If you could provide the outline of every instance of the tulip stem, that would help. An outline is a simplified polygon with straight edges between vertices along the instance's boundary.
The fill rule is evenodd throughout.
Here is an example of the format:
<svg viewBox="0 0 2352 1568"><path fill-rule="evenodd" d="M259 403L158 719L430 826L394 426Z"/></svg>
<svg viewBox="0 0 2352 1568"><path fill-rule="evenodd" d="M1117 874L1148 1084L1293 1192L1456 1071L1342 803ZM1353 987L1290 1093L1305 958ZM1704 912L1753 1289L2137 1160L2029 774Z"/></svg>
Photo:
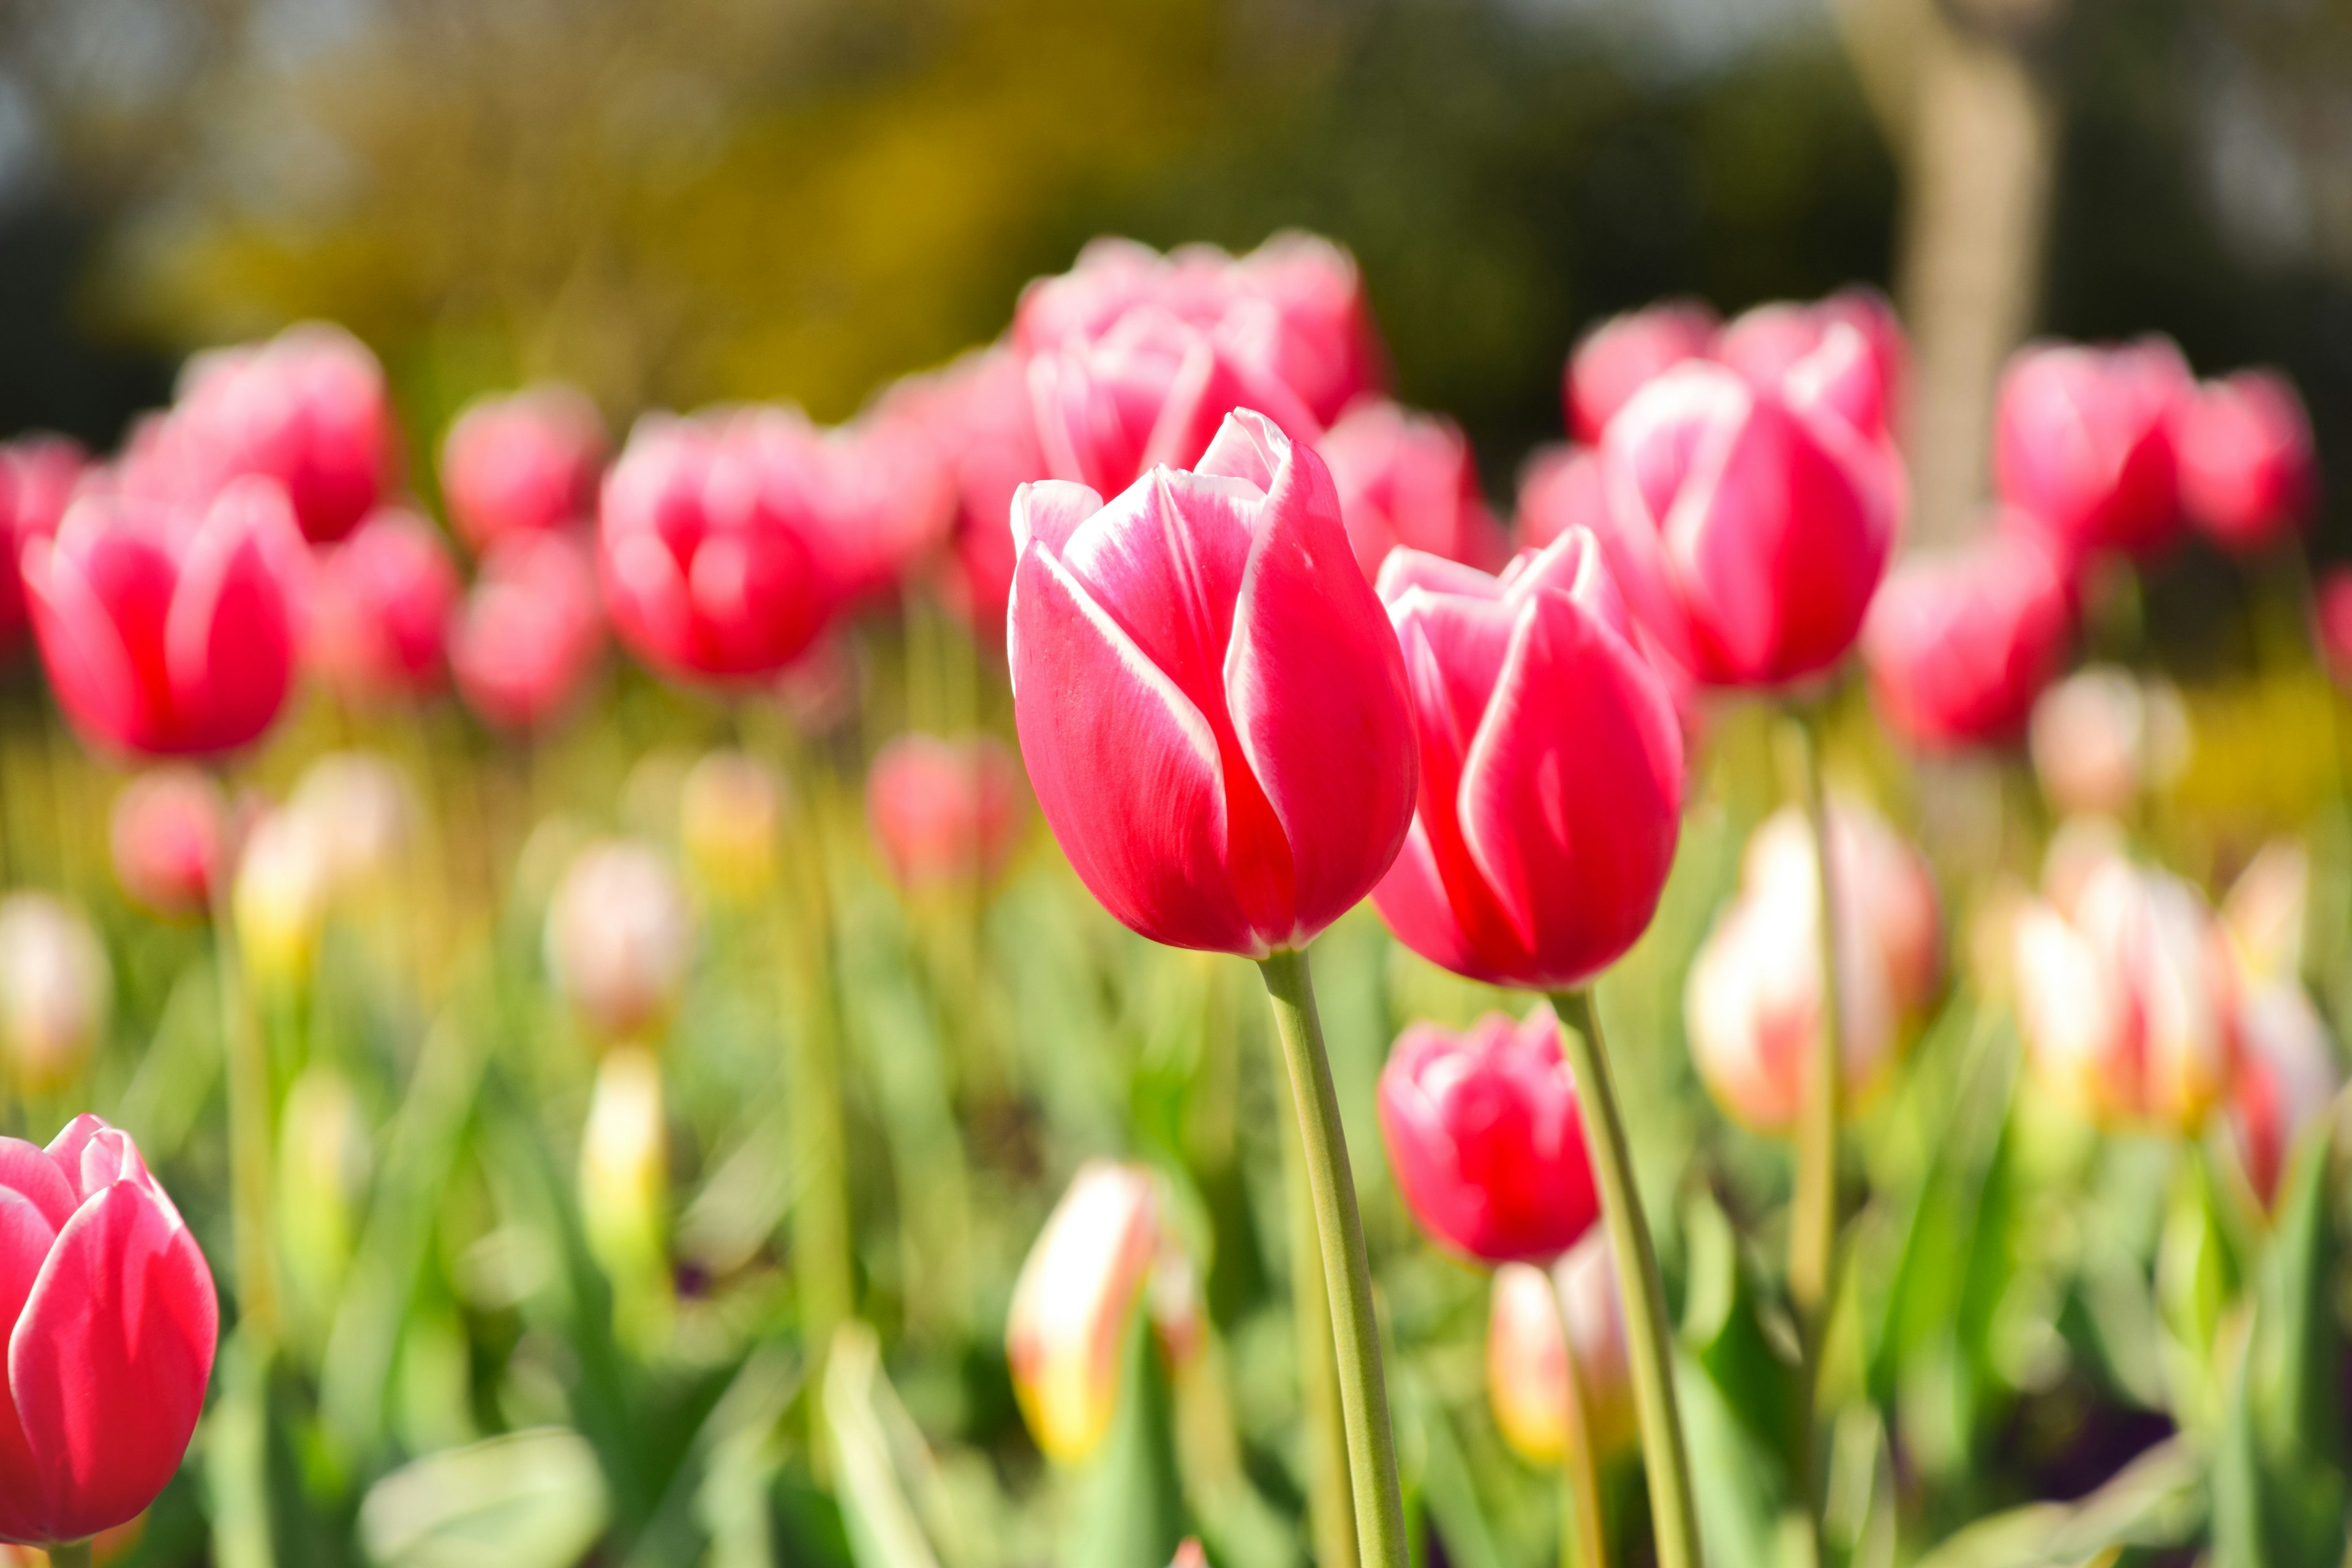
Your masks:
<svg viewBox="0 0 2352 1568"><path fill-rule="evenodd" d="M818 1399L823 1364L836 1331L855 1311L855 1289L842 1103L841 1060L842 1019L835 973L832 900L822 836L811 817L822 806L812 788L803 787L799 809L803 825L804 926L800 934L801 1027L791 1032L788 1068L791 1116L800 1176L791 1215L793 1247L810 1405L813 1456L829 1452ZM803 773L803 786L814 782Z"/></svg>
<svg viewBox="0 0 2352 1568"><path fill-rule="evenodd" d="M1822 1353L1832 1295L1839 1223L1838 1172L1843 1033L1838 968L1832 832L1822 759L1820 705L1808 702L1798 710L1794 747L1814 849L1821 963L1820 1026L1815 1032L1800 1108L1790 1239L1789 1286L1796 1314L1802 1361L1799 1420L1802 1445L1799 1458L1816 1554L1822 1552L1820 1488L1815 1472L1814 1425Z"/></svg>
<svg viewBox="0 0 2352 1568"><path fill-rule="evenodd" d="M1660 1269L1634 1177L1628 1142L1591 993L1584 989L1555 994L1555 1007L1566 1024L1565 1043L1583 1115L1584 1131L1601 1193L1602 1211L1619 1278L1633 1384L1641 1430L1658 1568L1696 1568L1703 1561L1688 1461L1675 1390L1673 1352Z"/></svg>
<svg viewBox="0 0 2352 1568"><path fill-rule="evenodd" d="M1313 1562L1324 1568L1347 1568L1358 1561L1353 1498L1349 1479L1345 1415L1338 1379L1315 1204L1295 1122L1282 1139L1287 1192L1291 1280L1300 1385L1308 1439L1308 1520Z"/></svg>
<svg viewBox="0 0 2352 1568"><path fill-rule="evenodd" d="M92 1560L90 1541L85 1540L74 1542L52 1544L46 1550L50 1568L88 1568Z"/></svg>
<svg viewBox="0 0 2352 1568"><path fill-rule="evenodd" d="M1405 1568L1409 1559L1397 1466L1367 1256L1340 1115L1305 952L1285 948L1260 961L1291 1085L1320 1250L1331 1324L1361 1563L1367 1568Z"/></svg>
<svg viewBox="0 0 2352 1568"><path fill-rule="evenodd" d="M222 1026L229 1141L233 1258L240 1329L254 1343L275 1344L279 1322L271 1231L272 1152L270 1068L267 1047L246 988L233 907L235 854L226 845L213 873L211 897L215 957L215 982Z"/></svg>
<svg viewBox="0 0 2352 1568"><path fill-rule="evenodd" d="M1609 1568L1610 1559L1597 1454L1591 1436L1591 1411L1584 1395L1583 1380L1576 1362L1574 1336L1556 1268L1545 1270L1561 1334L1563 1381L1563 1487L1560 1539L1562 1568Z"/></svg>

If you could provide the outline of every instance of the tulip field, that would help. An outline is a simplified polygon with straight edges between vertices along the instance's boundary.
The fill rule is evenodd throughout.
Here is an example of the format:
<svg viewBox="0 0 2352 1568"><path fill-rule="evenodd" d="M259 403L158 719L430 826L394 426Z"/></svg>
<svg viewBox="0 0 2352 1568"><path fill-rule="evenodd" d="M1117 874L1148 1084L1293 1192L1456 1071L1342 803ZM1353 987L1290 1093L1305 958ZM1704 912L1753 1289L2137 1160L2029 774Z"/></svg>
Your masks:
<svg viewBox="0 0 2352 1568"><path fill-rule="evenodd" d="M0 1562L247 1568L2336 1568L2352 1550L2352 1151L2340 1034L2352 1025L2352 818L2338 676L2352 680L2352 580L2305 560L2321 478L2301 395L2273 371L2189 363L2168 340L2026 345L2000 379L1984 523L1956 548L1910 544L1905 325L1868 288L1736 314L1671 299L1563 341L1559 431L1497 492L1451 418L1402 405L1354 258L1289 232L1244 254L1101 239L1021 293L997 342L884 387L838 427L782 405L621 410L561 384L488 391L439 428L407 416L368 345L324 322L200 354L110 453L32 432L0 444ZM2250 658L2230 672L2174 679L2150 639L2148 580L2186 558Z"/></svg>

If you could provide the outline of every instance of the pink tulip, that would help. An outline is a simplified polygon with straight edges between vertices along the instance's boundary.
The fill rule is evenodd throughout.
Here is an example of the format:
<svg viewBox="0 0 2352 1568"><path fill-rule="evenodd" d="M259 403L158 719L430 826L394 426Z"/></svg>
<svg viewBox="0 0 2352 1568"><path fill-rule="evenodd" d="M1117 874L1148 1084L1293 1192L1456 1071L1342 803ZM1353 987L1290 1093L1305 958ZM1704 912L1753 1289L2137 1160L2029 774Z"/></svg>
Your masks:
<svg viewBox="0 0 2352 1568"><path fill-rule="evenodd" d="M2029 517L2070 555L2108 549L2143 556L2168 542L2181 520L2172 428L2177 412L2193 387L2185 365L2169 341L2153 338L2116 348L2051 343L2029 345L2011 359L2000 387L1994 453L1997 489L2002 502Z"/></svg>
<svg viewBox="0 0 2352 1568"><path fill-rule="evenodd" d="M2315 586L2312 612L2313 636L2323 662L2339 685L2352 685L2352 567L2336 566L2321 573Z"/></svg>
<svg viewBox="0 0 2352 1568"><path fill-rule="evenodd" d="M963 881L987 882L1001 871L1016 842L1023 816L1018 763L1001 743L984 735L959 743L919 733L894 739L875 759L867 786L868 819L873 835L896 881L908 889Z"/></svg>
<svg viewBox="0 0 2352 1568"><path fill-rule="evenodd" d="M179 1468L201 1412L215 1348L218 1310L212 1277L200 1249L129 1136L89 1114L72 1121L46 1150L15 1139L0 1139L0 1325L7 1333L5 1398L0 1400L0 1541L38 1545L79 1542L126 1522L150 1505Z"/></svg>
<svg viewBox="0 0 2352 1568"><path fill-rule="evenodd" d="M2073 589L2062 561L2030 531L2005 527L1964 548L1938 556L1915 556L1896 567L1874 601L1864 626L1861 647L1880 709L1896 730L1923 749L1938 751L2014 740L2022 733L2035 701L2062 667L2074 624Z"/></svg>
<svg viewBox="0 0 2352 1568"><path fill-rule="evenodd" d="M1418 809L1402 852L1373 895L1381 917L1401 941L1431 962L1474 978L1531 988L1579 986L1621 955L1648 924L1674 856L1682 784L1682 746L1667 687L1642 655L1592 536L1573 528L1542 552L1524 552L1499 578L1409 550L1391 554L1379 584L1402 647L1423 759Z"/></svg>
<svg viewBox="0 0 2352 1568"><path fill-rule="evenodd" d="M1684 1000L1686 1029L1698 1074L1726 1114L1752 1130L1775 1136L1788 1132L1799 1114L1811 1047L1822 1025L1821 916L1811 829L1803 814L1790 806L1769 820L1749 841L1738 895L1719 916L1689 970ZM1921 855L1857 801L1836 800L1832 805L1832 862L1834 874L1844 1093L1858 1103L1882 1084L1897 1053L1903 1022L1931 1000L1940 975L1941 917L1931 877Z"/></svg>
<svg viewBox="0 0 2352 1568"><path fill-rule="evenodd" d="M2248 990L2240 1002L2237 1023L2242 1055L2226 1108L2230 1131L2251 1185L2266 1203L2275 1200L2281 1178L2303 1132L2328 1112L2342 1080L2326 1026L2307 997L2296 984L2273 983Z"/></svg>
<svg viewBox="0 0 2352 1568"><path fill-rule="evenodd" d="M1493 1283L1486 1358L1487 1390L1497 1426L1508 1446L1531 1464L1553 1468L1565 1458L1568 1442L1569 1359L1572 1357L1584 1430L1597 1457L1633 1447L1638 1436L1619 1279L1605 1234L1595 1228L1548 1269L1514 1262L1496 1268Z"/></svg>
<svg viewBox="0 0 2352 1568"><path fill-rule="evenodd" d="M445 674L444 633L448 617L462 586L436 528L423 516L404 508L380 509L343 541L319 551L305 617L305 657L329 687L345 700L363 704L428 694L438 688Z"/></svg>
<svg viewBox="0 0 2352 1568"><path fill-rule="evenodd" d="M846 602L887 597L950 539L961 498L956 469L938 448L929 428L886 403L850 424L828 432L816 449L814 515L833 577Z"/></svg>
<svg viewBox="0 0 2352 1568"><path fill-rule="evenodd" d="M25 545L34 539L52 539L89 466L87 456L79 444L65 437L36 433L0 444L0 547L11 561L21 561ZM0 568L0 648L15 647L28 628L27 611L19 570Z"/></svg>
<svg viewBox="0 0 2352 1568"><path fill-rule="evenodd" d="M1013 510L1020 556L1007 635L1020 744L1040 806L1079 876L1113 913L1137 931L1165 943L1257 956L1303 944L1360 899L1389 868L1411 820L1417 773L1411 712L1399 647L1351 554L1328 469L1263 415L1242 410L1230 417L1194 472L1157 468L1107 504L1084 486L1049 482L1023 487Z"/></svg>
<svg viewBox="0 0 2352 1568"><path fill-rule="evenodd" d="M2187 718L2179 693L2162 681L2143 681L2117 666L2089 665L2043 691L2029 720L2029 747L2038 779L2050 801L2063 814L2126 816L2146 792L2168 781L2185 762L2189 742Z"/></svg>
<svg viewBox="0 0 2352 1568"><path fill-rule="evenodd" d="M1405 1030L1381 1075L1378 1096L1380 1124L1398 1189L1417 1221L1439 1241L1465 1257L1486 1262L1551 1261L1583 1237L1600 1214L1599 1198L1586 1145L1577 1088L1562 1052L1559 1024L1549 1004L1538 1003L1520 1025L1492 1012L1459 1036L1423 1023Z"/></svg>
<svg viewBox="0 0 2352 1568"><path fill-rule="evenodd" d="M671 1012L685 989L695 949L696 927L692 907L678 876L665 857L639 841L611 839L593 842L574 855L549 902L542 946L551 974L584 1025L604 1041L645 1041Z"/></svg>
<svg viewBox="0 0 2352 1568"><path fill-rule="evenodd" d="M487 552L472 592L452 615L446 635L446 654L459 693L471 710L491 724L516 731L542 728L562 715L596 665L604 640L593 567L587 544L567 531L509 535Z"/></svg>
<svg viewBox="0 0 2352 1568"><path fill-rule="evenodd" d="M1000 645L1016 558L1010 520L1012 498L1021 484L1047 477L1038 443L1024 362L1004 348L991 348L966 355L938 374L902 379L884 401L920 422L955 481L956 510L950 534L950 569L945 587L948 600L988 641Z"/></svg>
<svg viewBox="0 0 2352 1568"><path fill-rule="evenodd" d="M1521 470L1513 534L1520 547L1542 549L1573 527L1599 532L1606 527L1606 500L1598 454L1589 447L1556 445L1541 447L1530 456Z"/></svg>
<svg viewBox="0 0 2352 1568"><path fill-rule="evenodd" d="M1852 424L1852 385L1875 377L1858 331L1832 325L1811 361L1780 390L1757 389L1719 365L1687 363L1650 383L1612 421L1601 451L1607 503L1602 540L1631 608L1677 664L1711 686L1779 686L1827 670L1852 647L1884 571L1906 500L1902 471L1882 437Z"/></svg>
<svg viewBox="0 0 2352 1568"><path fill-rule="evenodd" d="M1458 426L1442 416L1418 415L1384 400L1360 402L1341 417L1316 445L1331 472L1349 539L1367 581L1374 581L1390 550L1400 545L1489 570L1498 569L1508 553L1501 530L1486 508L1470 448Z"/></svg>
<svg viewBox="0 0 2352 1568"><path fill-rule="evenodd" d="M2251 370L2204 384L2180 407L2174 435L2182 505L2191 522L2225 548L2242 552L2256 551L2296 531L2307 521L2318 500L2319 476L2309 417L2294 384L2276 371Z"/></svg>
<svg viewBox="0 0 2352 1568"><path fill-rule="evenodd" d="M1564 390L1568 426L1574 439L1588 446L1598 444L1612 417L1643 387L1679 363L1709 354L1719 322L1711 309L1696 300L1675 300L1604 320L1586 331L1576 342L1567 367Z"/></svg>
<svg viewBox="0 0 2352 1568"><path fill-rule="evenodd" d="M173 918L205 918L230 834L227 805L209 776L193 767L174 766L152 770L137 776L118 795L111 810L110 838L112 862L118 882L132 901L154 913Z"/></svg>
<svg viewBox="0 0 2352 1568"><path fill-rule="evenodd" d="M72 505L53 541L36 539L26 545L21 565L41 655L60 707L86 736L113 750L136 756L210 755L236 749L257 739L276 718L289 691L295 657L295 620L305 554L283 492L273 481L251 478L233 483L199 512L93 494Z"/></svg>
<svg viewBox="0 0 2352 1568"><path fill-rule="evenodd" d="M463 409L443 440L440 482L451 521L462 538L478 552L506 533L543 531L587 521L594 510L599 472L608 440L602 415L584 393L566 384L550 383L509 394L480 397Z"/></svg>
<svg viewBox="0 0 2352 1568"><path fill-rule="evenodd" d="M1885 298L1875 289L1853 286L1815 302L1779 301L1755 307L1727 323L1715 340L1710 355L1759 388L1778 388L1818 353L1834 328L1843 323L1859 333L1866 345L1870 376L1856 379L1852 390L1856 401L1850 414L1857 425L1883 429L1894 423L1909 354L1901 325Z"/></svg>

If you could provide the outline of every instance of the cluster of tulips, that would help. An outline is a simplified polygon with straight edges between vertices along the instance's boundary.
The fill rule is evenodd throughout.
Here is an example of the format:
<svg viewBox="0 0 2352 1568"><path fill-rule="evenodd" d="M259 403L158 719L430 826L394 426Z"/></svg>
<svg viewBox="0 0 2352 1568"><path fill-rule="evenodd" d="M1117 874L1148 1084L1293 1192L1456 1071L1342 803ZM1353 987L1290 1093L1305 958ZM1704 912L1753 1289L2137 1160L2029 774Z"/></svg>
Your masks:
<svg viewBox="0 0 2352 1568"><path fill-rule="evenodd" d="M610 636L661 680L700 692L745 736L782 715L782 741L710 752L679 784L679 840L699 889L780 905L777 953L792 972L790 1260L802 1350L828 1399L859 1362L830 889L793 821L810 805L858 639L911 600L944 603L1007 668L1019 753L982 734L970 691L939 704L970 733L898 735L874 756L864 806L881 860L910 900L992 887L1034 801L1078 879L1118 921L1152 942L1253 960L1265 977L1289 1095L1292 1273L1319 1561L1413 1561L1358 1194L1307 955L1316 938L1367 898L1398 943L1443 971L1535 998L1524 1017L1406 1028L1379 1077L1378 1127L1403 1204L1446 1251L1494 1270L1488 1375L1498 1427L1527 1458L1568 1475L1562 1536L1587 1568L1619 1560L1641 1524L1610 1504L1603 1461L1639 1446L1651 1552L1664 1568L1702 1561L1701 1479L1687 1458L1675 1326L1594 985L1650 929L1677 857L1696 756L1734 697L1780 712L1795 802L1759 826L1687 976L1684 1018L1696 1073L1730 1119L1790 1147L1785 1289L1808 1542L1825 1552L1814 1415L1853 1227L1845 1125L1881 1087L1946 984L1947 921L1925 856L1822 766L1826 719L1855 653L1890 728L1925 753L2029 743L2061 825L2040 887L1993 900L1980 983L2011 1000L2039 1086L2093 1121L2193 1135L2225 1110L2247 1184L2265 1205L2337 1081L2333 1045L2300 980L2307 858L2284 843L2252 863L2220 913L2135 842L2139 807L2178 747L2177 698L2114 667L2059 679L2104 584L2193 525L2231 552L2293 552L2318 492L2310 428L2292 387L2265 372L2200 384L2168 344L2029 346L2000 388L1996 515L1975 543L1890 567L1906 512L1903 333L1885 300L1860 289L1722 321L1673 302L1605 322L1568 360L1565 444L1529 460L1509 522L1490 512L1459 428L1383 395L1384 358L1352 260L1323 240L1287 235L1245 256L1102 241L1025 292L1001 342L889 388L838 428L769 405L641 416L615 454L592 402L552 384L472 404L446 429L436 479L447 531L401 487L401 439L382 368L349 334L320 325L191 361L176 398L103 463L40 438L0 449L9 629L28 624L58 708L103 755L150 763L114 805L116 875L139 905L218 928L240 1376L302 1333L305 1259L286 1256L273 1190L339 1178L292 1131L353 1114L331 1083L274 1053L255 1006L311 961L327 905L397 869L415 839L404 783L380 758L331 754L272 807L232 776L307 679L338 713L380 716L456 696L488 729L533 744L580 721ZM0 1537L73 1557L149 1505L176 1468L204 1408L217 1320L206 1259L126 1135L84 1116L47 1148L0 1140ZM572 854L546 905L545 964L598 1052L577 1195L624 1341L658 1345L679 1308L660 1038L693 965L698 899L662 852L614 840ZM1139 1310L1172 1364L1202 1355L1206 1307L1171 1202L1148 1167L1098 1160L1081 1167L1013 1291L1006 1351L1024 1415L1045 1455L1076 1465L1112 1430ZM71 909L23 894L0 911L0 1022L19 1089L70 1086L104 1006L106 956ZM2352 583L2315 593L2311 624L2352 668Z"/></svg>

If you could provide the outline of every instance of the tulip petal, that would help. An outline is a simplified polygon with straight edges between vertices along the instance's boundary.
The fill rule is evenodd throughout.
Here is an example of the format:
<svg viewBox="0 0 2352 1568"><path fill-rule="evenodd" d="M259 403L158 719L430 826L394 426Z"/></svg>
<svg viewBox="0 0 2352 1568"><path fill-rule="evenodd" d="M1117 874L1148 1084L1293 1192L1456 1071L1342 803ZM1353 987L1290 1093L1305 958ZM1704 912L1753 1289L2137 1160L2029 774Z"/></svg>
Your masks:
<svg viewBox="0 0 2352 1568"><path fill-rule="evenodd" d="M1071 481L1048 479L1023 483L1013 493L1010 520L1016 556L1028 548L1032 540L1040 541L1058 554L1066 553L1072 536L1084 522L1103 509L1102 498L1095 489Z"/></svg>
<svg viewBox="0 0 2352 1568"><path fill-rule="evenodd" d="M606 548L598 552L603 590L610 604L612 621L635 651L658 664L677 668L693 637L693 609L686 578L671 551L657 535L645 531L632 531L614 539L608 532Z"/></svg>
<svg viewBox="0 0 2352 1568"><path fill-rule="evenodd" d="M74 555L37 538L26 544L21 567L34 627L52 689L60 705L81 731L119 746L137 748L150 736L152 711L136 666L106 605L100 601Z"/></svg>
<svg viewBox="0 0 2352 1568"><path fill-rule="evenodd" d="M7 1343L58 1229L41 1204L5 1185L6 1177L0 1175L0 1347ZM45 1542L52 1537L47 1524L50 1505L5 1380L0 1380L0 1542ZM34 1150L31 1160L46 1169L48 1163ZM31 1146L8 1140L19 1149L31 1150Z"/></svg>
<svg viewBox="0 0 2352 1568"><path fill-rule="evenodd" d="M294 655L292 605L267 535L285 504L273 488L266 500L254 491L232 491L219 500L187 547L165 625L165 657L175 721L169 751L205 753L236 748L258 736L277 715L290 684Z"/></svg>
<svg viewBox="0 0 2352 1568"><path fill-rule="evenodd" d="M25 1141L0 1137L0 1192L12 1192L32 1203L47 1218L52 1229L63 1227L80 1200L69 1174L58 1164L52 1154Z"/></svg>
<svg viewBox="0 0 2352 1568"><path fill-rule="evenodd" d="M1371 895L1381 917L1399 941L1417 954L1454 973L1496 983L1507 983L1508 978L1492 971L1468 936L1450 898L1449 883L1442 875L1423 817L1417 815L1398 857Z"/></svg>
<svg viewBox="0 0 2352 1568"><path fill-rule="evenodd" d="M8 1374L19 1417L52 1504L48 1531L54 1539L78 1540L126 1521L149 1505L179 1467L200 1413L216 1342L217 1307L208 1269L191 1235L170 1220L141 1185L122 1181L84 1204L50 1248L9 1345Z"/></svg>

